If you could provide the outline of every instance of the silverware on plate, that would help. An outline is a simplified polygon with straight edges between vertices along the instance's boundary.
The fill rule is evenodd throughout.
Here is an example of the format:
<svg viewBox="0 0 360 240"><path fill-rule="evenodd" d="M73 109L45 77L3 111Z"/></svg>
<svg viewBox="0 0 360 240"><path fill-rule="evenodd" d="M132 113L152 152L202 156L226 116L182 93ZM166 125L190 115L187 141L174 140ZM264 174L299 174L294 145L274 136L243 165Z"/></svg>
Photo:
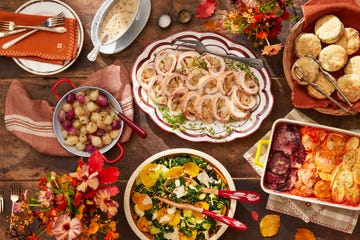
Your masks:
<svg viewBox="0 0 360 240"><path fill-rule="evenodd" d="M47 18L43 24L40 26L44 27L51 28L64 24L65 20L65 14L62 12L60 12L60 13L53 17L51 17ZM33 30L14 39L7 42L3 44L2 48L4 49L8 49L9 48L20 41L34 33L38 31L40 29L33 29Z"/></svg>
<svg viewBox="0 0 360 240"><path fill-rule="evenodd" d="M16 25L15 22L9 21L0 21L0 29L3 30L10 31L10 32L14 31L19 28L23 31L25 31L21 29L33 29L46 31L60 33L64 33L68 30L64 27L53 27L54 25L54 21L49 21L49 19L46 19L44 26L30 26L20 25ZM60 23L61 24L65 22Z"/></svg>
<svg viewBox="0 0 360 240"><path fill-rule="evenodd" d="M241 57L235 56L216 53L207 49L205 45L200 41L196 40L182 39L176 39L176 42L181 42L181 44L180 44L175 43L175 45L182 48L176 48L179 50L186 50L193 49L200 53L200 54L205 53L209 53L222 57L230 59L244 63L248 65L257 69L263 68L263 62L261 59L253 58Z"/></svg>

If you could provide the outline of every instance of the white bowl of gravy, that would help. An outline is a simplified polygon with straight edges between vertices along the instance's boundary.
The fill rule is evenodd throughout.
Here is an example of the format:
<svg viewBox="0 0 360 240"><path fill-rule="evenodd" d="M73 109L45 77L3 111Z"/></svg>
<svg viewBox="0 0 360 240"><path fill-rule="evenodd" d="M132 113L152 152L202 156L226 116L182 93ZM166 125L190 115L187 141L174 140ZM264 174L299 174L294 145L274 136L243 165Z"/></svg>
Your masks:
<svg viewBox="0 0 360 240"><path fill-rule="evenodd" d="M94 17L91 28L91 36L93 43L101 45L105 45L110 44L116 41L126 33L134 22L136 17L139 10L140 0L106 0L100 7ZM107 36L104 38L105 34Z"/></svg>

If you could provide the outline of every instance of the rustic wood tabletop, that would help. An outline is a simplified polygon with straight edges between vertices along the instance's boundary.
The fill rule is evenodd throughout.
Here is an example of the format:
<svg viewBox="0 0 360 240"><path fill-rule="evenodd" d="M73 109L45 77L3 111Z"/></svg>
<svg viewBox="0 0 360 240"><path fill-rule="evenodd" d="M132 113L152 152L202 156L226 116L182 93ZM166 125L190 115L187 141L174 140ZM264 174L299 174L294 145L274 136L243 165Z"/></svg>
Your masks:
<svg viewBox="0 0 360 240"><path fill-rule="evenodd" d="M48 101L52 106L56 106L57 100L51 93L52 86L58 79L68 78L79 84L83 81L92 73L110 65L116 60L120 60L129 72L136 59L146 46L155 40L163 38L184 30L206 31L204 25L205 20L196 18L195 12L200 0L176 0L170 1L152 0L150 17L146 25L137 38L123 51L113 54L106 54L100 53L95 62L90 62L87 58L87 54L92 50L93 46L91 39L91 24L94 16L103 1L71 0L63 0L78 14L84 28L84 43L80 55L73 65L64 71L50 76L38 76L25 71L16 64L12 58L0 57L0 193L5 198L5 212L0 214L0 239L5 239L4 234L8 227L7 217L11 210L10 187L13 182L17 182L23 190L27 189L31 191L37 189L39 178L49 171L56 171L60 174L72 171L76 168L78 157L71 157L67 158L50 156L39 153L28 144L19 139L5 128L4 120L5 102L8 89L12 81L16 79L21 81L33 99L40 99ZM120 204L119 212L116 217L119 222L118 226L121 239L138 239L126 221L123 206L123 195L128 179L140 163L152 155L163 150L175 148L191 148L205 152L220 161L229 172L234 180L237 188L261 193L263 198L260 204L252 205L238 202L235 217L248 225L248 231L240 232L229 228L220 239L262 239L259 229L259 222L252 219L251 212L256 211L260 218L267 214L277 213L266 209L268 195L261 189L259 176L242 155L268 132L275 120L283 117L294 108L291 101L291 91L286 80L282 63L282 50L278 55L272 56L261 55L260 48L253 48L249 41L241 36L237 37L227 36L229 38L250 48L257 57L264 60L265 66L271 77L271 90L274 97L274 104L270 114L263 122L258 130L249 136L224 143L193 142L182 139L170 132L164 131L157 126L147 114L141 111L136 104L134 121L147 131L147 138L143 139L133 133L130 140L123 144L125 151L124 157L115 165L120 168L121 174L118 183L121 192L117 198ZM270 239L294 239L295 233L298 228L308 228L316 234L316 239L327 240L333 239L354 240L360 239L360 224L358 223L352 234L341 232L313 223L307 223L300 219L283 214L281 214L281 225L279 233ZM360 119L356 116L336 116L324 114L312 109L297 109L320 124L347 129L360 129ZM296 0L293 7L288 9L293 16L297 16L297 20L290 22L284 21L282 30L276 39L272 39L273 43L280 42L284 44L291 28L302 16L301 6L307 1ZM23 0L1 0L0 5L0 10L12 12L27 1ZM187 25L176 22L177 13L184 8L190 9L194 14L192 19ZM164 13L168 13L172 18L172 25L164 30L158 26L158 17ZM218 9L228 9L228 1L219 1Z"/></svg>

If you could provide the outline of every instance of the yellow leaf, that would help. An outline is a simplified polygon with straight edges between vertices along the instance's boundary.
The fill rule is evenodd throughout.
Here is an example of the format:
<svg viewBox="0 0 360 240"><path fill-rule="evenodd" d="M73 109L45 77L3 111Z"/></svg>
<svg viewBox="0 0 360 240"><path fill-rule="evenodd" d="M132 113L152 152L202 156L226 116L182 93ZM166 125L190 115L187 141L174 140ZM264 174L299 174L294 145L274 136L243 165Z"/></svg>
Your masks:
<svg viewBox="0 0 360 240"><path fill-rule="evenodd" d="M277 234L280 227L280 216L278 215L272 214L268 214L263 217L260 223L260 231L262 236L265 237L271 237Z"/></svg>

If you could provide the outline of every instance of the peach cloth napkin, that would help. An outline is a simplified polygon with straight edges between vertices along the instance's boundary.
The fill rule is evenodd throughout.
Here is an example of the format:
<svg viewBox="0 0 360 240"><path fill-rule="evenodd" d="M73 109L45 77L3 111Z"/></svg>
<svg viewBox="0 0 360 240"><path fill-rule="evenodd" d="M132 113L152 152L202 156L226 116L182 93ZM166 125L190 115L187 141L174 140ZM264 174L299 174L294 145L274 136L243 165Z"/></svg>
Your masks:
<svg viewBox="0 0 360 240"><path fill-rule="evenodd" d="M23 58L44 62L64 65L64 60L70 60L76 57L78 46L78 24L76 18L66 18L63 27L67 28L67 32L62 34L43 31L38 31L11 47L5 50L0 47L0 56ZM0 20L12 21L19 25L39 25L44 23L45 19L50 16L44 16L32 15L8 12L0 11ZM11 35L0 39L0 46L7 42L27 32L22 32L22 33Z"/></svg>
<svg viewBox="0 0 360 240"><path fill-rule="evenodd" d="M37 100L30 97L23 85L19 80L13 80L8 90L5 106L5 127L17 137L31 145L37 151L48 155L59 156L74 156L61 146L58 141L53 130L52 118L55 107L51 106L46 100ZM131 83L128 76L128 73L123 65L118 61L107 67L94 73L79 85L82 86L94 86L102 88L110 92L119 102L125 115L132 120L134 116L133 101L132 96ZM132 129L125 125L124 129L120 138L120 142L126 142L131 138Z"/></svg>
<svg viewBox="0 0 360 240"><path fill-rule="evenodd" d="M333 14L339 17L343 23L345 27L352 27L360 31L360 22L357 17L360 16L360 7L356 0L344 0L340 1L336 0L310 0L302 6L304 21L303 32L313 32L315 22L322 16L328 14ZM310 97L304 89L303 86L299 86L298 84L294 84L292 91L292 101L294 106L301 108L332 108L336 109L338 107L329 100L320 100ZM334 73L334 77L339 77L343 74L341 70ZM354 104L355 108L360 111L360 100ZM338 100L337 94L332 94L333 97ZM359 51L352 55L359 55L360 51ZM347 106L346 103L342 105Z"/></svg>
<svg viewBox="0 0 360 240"><path fill-rule="evenodd" d="M336 208L328 206L311 203L312 204L307 204L306 202L283 197L270 194L267 203L266 208L273 211L296 217L302 219L305 223L311 222L333 229L351 234L354 230L356 226L360 212L360 211L356 211L345 209ZM244 155L244 157L258 174L258 175L262 177L264 169L256 164L255 163L255 158L258 146L256 142ZM305 122L316 123L316 122L304 114L294 108L283 118ZM266 157L267 145L265 145L262 150L260 160L262 162L266 161ZM270 139L271 132L269 131L260 139Z"/></svg>

